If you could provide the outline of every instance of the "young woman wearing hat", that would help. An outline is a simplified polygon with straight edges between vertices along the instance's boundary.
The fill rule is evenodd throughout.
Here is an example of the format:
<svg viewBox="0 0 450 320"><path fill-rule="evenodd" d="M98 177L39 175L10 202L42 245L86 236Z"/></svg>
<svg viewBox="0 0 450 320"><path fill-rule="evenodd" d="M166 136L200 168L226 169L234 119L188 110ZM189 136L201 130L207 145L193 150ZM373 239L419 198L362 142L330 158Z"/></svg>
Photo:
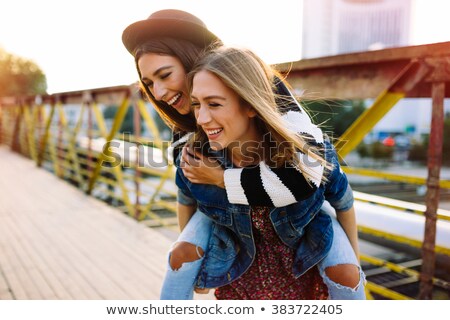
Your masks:
<svg viewBox="0 0 450 320"><path fill-rule="evenodd" d="M190 14L179 10L163 10L154 13L146 20L136 22L125 29L122 39L129 52L134 56L142 87L157 110L174 131L174 146L181 145L186 139L185 133L195 131L195 119L190 111L189 102L185 76L192 68L196 59L206 48L210 49L213 44L220 44L216 36L209 31L201 20ZM289 205L310 197L318 188L322 179L321 167L312 167L309 180L294 167L272 170L264 163L252 168L226 169L206 167L193 168L192 164L196 161L184 152L185 172L195 181L195 172L209 172L199 182L226 186L224 196L231 203L271 206L277 207ZM171 252L168 274L163 289L162 298L184 299L192 297L192 288L209 244L212 222L199 211L192 216L192 206L179 200L179 212L180 226L183 231ZM312 124L306 114L299 106L282 81L275 77L274 83L275 89L280 95L277 101L279 108L287 110L296 108L296 112L288 112L287 118L294 123L291 128L310 137L314 145L321 146L322 131ZM360 268L350 263L340 265L327 269L327 275L338 284L345 285L352 279L360 280ZM354 211L339 217L357 253L356 225L354 221ZM188 295L180 297L177 293L177 288L172 285L180 279L190 282ZM341 229L338 223L332 227ZM176 159L179 149L175 148ZM347 272L347 276L342 276L343 272ZM187 280L190 273L192 280Z"/></svg>

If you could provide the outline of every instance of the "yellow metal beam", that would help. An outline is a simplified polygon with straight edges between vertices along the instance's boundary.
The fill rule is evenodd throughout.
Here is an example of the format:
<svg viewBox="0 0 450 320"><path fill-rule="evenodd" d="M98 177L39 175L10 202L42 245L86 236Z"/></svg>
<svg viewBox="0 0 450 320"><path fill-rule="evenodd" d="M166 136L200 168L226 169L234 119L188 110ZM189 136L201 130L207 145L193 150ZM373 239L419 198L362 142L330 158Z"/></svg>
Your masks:
<svg viewBox="0 0 450 320"><path fill-rule="evenodd" d="M146 214L150 212L151 212L151 208L155 203L155 201L156 197L162 189L167 179L171 177L173 174L173 165L171 164L169 165L168 165L166 170L160 177L160 181L157 186L155 192L153 193L144 209L138 218L138 220L142 220L144 219Z"/></svg>
<svg viewBox="0 0 450 320"><path fill-rule="evenodd" d="M105 138L106 140L108 133L107 128L101 111L97 103L93 102L91 105L92 111L93 109L94 116L97 121L97 123L101 136Z"/></svg>
<svg viewBox="0 0 450 320"><path fill-rule="evenodd" d="M78 157L77 157L75 149L76 137L76 133L68 128L68 123L63 106L58 103L57 108L61 127L63 135L69 135L69 140L67 145L68 153L64 156L72 159L72 164L71 168L75 174L76 180L81 184L82 180L79 169ZM83 107L80 116L81 118L83 113ZM64 145L64 138L63 143ZM58 151L61 152L61 150ZM70 166L70 161L69 164Z"/></svg>
<svg viewBox="0 0 450 320"><path fill-rule="evenodd" d="M383 287L372 282L367 282L366 287L370 292L376 293L392 300L415 300L412 298L404 295L391 290Z"/></svg>
<svg viewBox="0 0 450 320"><path fill-rule="evenodd" d="M30 112L30 110L31 106L25 105L24 106L24 119L25 121L28 138L28 142L30 154L31 158L36 162L38 157L37 154L36 145L35 132L35 128L33 118L34 112Z"/></svg>
<svg viewBox="0 0 450 320"><path fill-rule="evenodd" d="M343 158L353 150L382 118L390 111L395 104L406 95L403 93L393 93L386 90L380 94L370 108L367 109L342 135L336 143L336 149L340 157Z"/></svg>
<svg viewBox="0 0 450 320"><path fill-rule="evenodd" d="M373 195L361 192L353 191L355 199L361 201L375 204L396 209L399 209L409 213L412 213L424 216L426 209L425 205L413 203L385 197ZM450 211L442 209L438 209L437 214L437 219L442 220L450 221Z"/></svg>
<svg viewBox="0 0 450 320"><path fill-rule="evenodd" d="M20 141L19 145L20 149L19 152L27 156L29 156L28 140L27 135L28 128L26 127L25 114L25 110L26 108L24 104L19 107L21 111L21 117L19 118L20 124L18 127L18 134Z"/></svg>
<svg viewBox="0 0 450 320"><path fill-rule="evenodd" d="M13 111L14 115L13 120L14 118L14 127L12 133L12 137L11 150L21 153L21 146L20 127L22 122L21 118L22 120L23 111L21 106L17 106Z"/></svg>
<svg viewBox="0 0 450 320"><path fill-rule="evenodd" d="M416 87L430 71L430 68L421 60L412 60L397 76L387 89L381 92L376 99L371 107L367 109L343 134L336 142L336 149L340 157L343 158L355 148L372 129L399 100L406 96L406 94Z"/></svg>
<svg viewBox="0 0 450 320"><path fill-rule="evenodd" d="M102 168L103 163L111 154L110 144L116 133L120 128L129 107L130 100L128 96L126 96L119 107L114 119L110 132L106 136L106 127L103 116L95 106L93 108L94 112L100 131L105 135L104 137L106 141L102 153L98 156L96 165L89 181L87 192L89 194L91 193L94 187L95 183L99 176ZM135 215L135 209L130 200L128 195L128 191L124 183L121 167L119 166L115 166L112 168L118 184L122 192L122 197L129 214L133 216Z"/></svg>
<svg viewBox="0 0 450 320"><path fill-rule="evenodd" d="M80 170L79 158L78 157L76 143L77 145L77 137L82 125L84 112L85 108L85 104L83 103L82 102L80 113L75 126L73 130L70 135L69 143L69 147L70 155L72 159L73 163L73 169L75 173L76 177L77 180L79 184L79 188L83 189L84 180L82 177ZM69 130L69 128L65 129Z"/></svg>
<svg viewBox="0 0 450 320"><path fill-rule="evenodd" d="M157 144L158 147L162 147L160 145L161 141L158 129L154 120L149 113L143 100L141 99L140 99L136 102L139 109L139 111L143 118L145 122L147 127L152 134L154 139Z"/></svg>
<svg viewBox="0 0 450 320"><path fill-rule="evenodd" d="M409 245L413 247L420 248L422 247L422 241L386 232L368 227L364 226L358 225L358 231L364 233L389 240L395 241L395 242ZM441 254L445 255L450 256L450 248L439 246L435 246L435 252Z"/></svg>
<svg viewBox="0 0 450 320"><path fill-rule="evenodd" d="M129 105L129 98L126 96L119 107L114 119L113 124L108 136L105 136L106 142L103 149L103 152L99 155L96 166L92 175L89 182L87 193L91 193L94 186L95 182L98 177L100 173L103 162L107 157L111 155L110 146L111 141L115 134L119 129L122 123L128 109ZM95 113L96 118L100 129L102 133L106 133L106 127L104 124L103 115Z"/></svg>
<svg viewBox="0 0 450 320"><path fill-rule="evenodd" d="M394 272L415 278L417 280L419 280L420 272L397 264L392 263L388 261L373 257L361 254L360 257L361 260L380 267L384 267ZM433 277L432 279L433 283L438 285L444 288L450 288L450 283L446 281Z"/></svg>
<svg viewBox="0 0 450 320"><path fill-rule="evenodd" d="M342 166L343 171L348 174L355 174L374 177L391 181L395 181L413 184L422 185L426 185L426 178L406 175L395 174L393 173L380 171L361 168L349 167ZM450 189L450 180L440 180L439 183L440 188Z"/></svg>
<svg viewBox="0 0 450 320"><path fill-rule="evenodd" d="M55 104L52 104L50 114L46 120L46 122L44 134L41 138L39 150L37 167L41 167L42 166L43 156L44 153L47 145L50 134L50 128L53 117L55 113ZM44 109L42 113L43 115L45 114Z"/></svg>

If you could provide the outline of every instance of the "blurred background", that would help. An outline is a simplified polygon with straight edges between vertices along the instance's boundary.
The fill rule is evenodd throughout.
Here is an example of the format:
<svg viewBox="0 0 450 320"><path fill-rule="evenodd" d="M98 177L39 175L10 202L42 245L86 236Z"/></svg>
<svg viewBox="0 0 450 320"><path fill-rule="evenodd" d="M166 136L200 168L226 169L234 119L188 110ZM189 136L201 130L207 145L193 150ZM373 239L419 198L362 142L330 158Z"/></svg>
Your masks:
<svg viewBox="0 0 450 320"><path fill-rule="evenodd" d="M448 1L432 0L318 0L243 1L173 0L155 1L141 0L119 1L93 0L65 1L0 0L0 49L36 63L47 76L47 93L52 93L127 84L136 81L136 76L132 59L121 43L121 35L124 28L134 21L146 19L153 11L169 8L183 9L199 16L211 30L221 37L226 43L247 46L253 49L269 63L278 63L342 53L390 47L442 42L450 39L450 23L446 15L450 7Z"/></svg>
<svg viewBox="0 0 450 320"><path fill-rule="evenodd" d="M176 189L173 182L174 169L167 157L167 149L172 133L136 88L137 74L133 59L123 46L121 36L124 28L158 10L172 8L188 11L196 15L227 44L251 48L266 61L290 72L287 79L315 122L333 138L357 142L352 148L348 148L342 163L357 197L359 227L365 272L370 276L370 290L376 299L403 299L419 297L419 274L424 262L434 265L434 260L420 252L424 238L424 212L438 215L438 232L428 238L437 256L436 273L427 269L428 279L437 274L432 299L450 299L450 101L449 97L450 2L438 0L288 0L268 1L164 0L160 1L136 0L121 1L89 0L65 1L0 0L0 161L0 214L11 216L10 225L20 239L21 222L45 215L46 237L67 226L57 219L53 226L46 222L68 212L62 221L71 220L73 214L92 222L92 229L109 224L103 221L108 215L85 218L82 214L97 210L89 197L79 201L73 190L60 197L62 186L53 181L45 185L54 192L49 198L40 177L35 179L36 171L19 163L9 149L20 153L74 186L131 216L152 230L139 235L138 244L128 243L122 246L126 254L134 246L141 248L147 260L160 264L156 271L134 256L105 256L87 251L96 241L83 236L93 230L78 231L72 239L92 262L92 271L109 260L136 261L142 273L151 271L138 294L132 281L127 281L129 266L116 267L124 274L112 274L111 278L120 286L128 286L132 297L148 298L147 289L153 285L156 298L163 273L166 250L178 234L175 215ZM64 277L58 281L74 288L74 292L40 294L38 282L29 292L14 284L15 260L3 259L0 253L0 269L12 271L0 273L0 298L78 298L78 285L84 281L66 284ZM443 123L443 132L432 135L432 94L430 82L442 81L447 85L434 101L442 102L442 116L434 117ZM108 248L129 238L128 223L118 219L106 238L114 240L104 245ZM118 290L103 289L107 280L94 290L93 297L120 299L131 297ZM10 250L16 245L17 256L27 254L10 236L6 227L0 235L0 249ZM27 194L37 195L42 201L41 207L21 209ZM360 116L380 107L387 112L380 117L373 113L365 117L367 126L352 127ZM393 87L406 88L399 75L421 88L420 92L403 90L388 92ZM430 81L417 66L429 68L439 76ZM433 63L442 57L443 67L417 63L416 57ZM94 288L98 273L83 275ZM442 144L442 166L437 162L436 152ZM15 218L18 211L31 215L27 219ZM49 253L44 244L40 249L43 256ZM330 87L335 88L335 95L325 94ZM150 252L154 243L165 244ZM307 84L312 79L318 79L317 86ZM104 161L108 155L119 162ZM61 255L65 255L67 247L61 247ZM435 136L442 140L431 144ZM431 170L435 177L428 180ZM104 146L117 148L111 151Z"/></svg>

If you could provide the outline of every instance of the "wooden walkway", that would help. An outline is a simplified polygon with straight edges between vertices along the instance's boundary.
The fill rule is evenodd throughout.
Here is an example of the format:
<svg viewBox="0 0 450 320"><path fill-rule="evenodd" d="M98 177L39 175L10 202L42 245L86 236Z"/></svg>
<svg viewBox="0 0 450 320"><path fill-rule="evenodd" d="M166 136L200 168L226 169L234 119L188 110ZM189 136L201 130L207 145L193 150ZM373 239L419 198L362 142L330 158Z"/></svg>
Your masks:
<svg viewBox="0 0 450 320"><path fill-rule="evenodd" d="M156 230L146 227L119 211L73 187L45 170L37 168L34 162L10 151L5 146L0 146L0 299L158 299L166 262L166 256L172 241Z"/></svg>

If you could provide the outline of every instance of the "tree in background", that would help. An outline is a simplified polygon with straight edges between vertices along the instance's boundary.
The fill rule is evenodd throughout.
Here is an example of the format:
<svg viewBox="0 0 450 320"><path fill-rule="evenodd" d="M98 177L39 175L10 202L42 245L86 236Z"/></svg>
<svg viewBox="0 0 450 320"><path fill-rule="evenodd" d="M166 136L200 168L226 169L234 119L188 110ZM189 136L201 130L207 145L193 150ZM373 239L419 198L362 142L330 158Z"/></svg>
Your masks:
<svg viewBox="0 0 450 320"><path fill-rule="evenodd" d="M445 118L444 123L443 143L443 163L447 165L450 165L450 113L448 113Z"/></svg>
<svg viewBox="0 0 450 320"><path fill-rule="evenodd" d="M38 65L30 60L11 54L0 48L0 96L17 96L28 95L45 94L47 89L47 83L45 75Z"/></svg>
<svg viewBox="0 0 450 320"><path fill-rule="evenodd" d="M341 136L352 123L365 111L366 107L364 101L360 100L314 100L302 100L303 104L310 115L314 123L320 127L323 131L328 133L332 137L336 138Z"/></svg>
<svg viewBox="0 0 450 320"><path fill-rule="evenodd" d="M421 162L426 164L428 157L427 157L429 142L429 134L427 134L422 137L421 141L413 141L409 155L409 160ZM450 165L450 113L447 113L444 118L443 139L443 145L442 152L443 154L442 163L447 166Z"/></svg>

